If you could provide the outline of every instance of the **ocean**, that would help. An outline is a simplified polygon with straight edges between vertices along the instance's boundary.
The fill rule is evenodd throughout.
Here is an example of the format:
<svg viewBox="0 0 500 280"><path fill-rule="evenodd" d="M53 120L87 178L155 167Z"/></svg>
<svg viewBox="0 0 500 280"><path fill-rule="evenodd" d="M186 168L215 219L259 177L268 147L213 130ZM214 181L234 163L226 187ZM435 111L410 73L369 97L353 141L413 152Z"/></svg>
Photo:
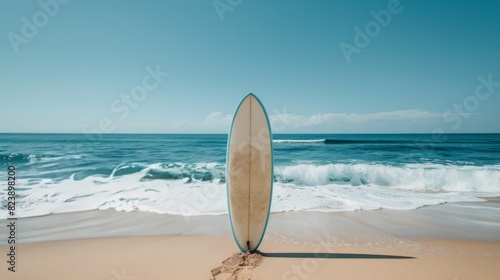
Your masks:
<svg viewBox="0 0 500 280"><path fill-rule="evenodd" d="M226 214L227 208L225 178L226 134L117 134L95 135L73 134L0 134L0 219L7 219L7 166L14 166L16 171L16 217L28 217L59 213L102 209L164 213L190 216ZM409 210L431 205L467 201L481 201L483 197L500 196L500 134L292 134L273 135L274 161L274 187L271 212L300 211L317 211L321 212L388 209Z"/></svg>

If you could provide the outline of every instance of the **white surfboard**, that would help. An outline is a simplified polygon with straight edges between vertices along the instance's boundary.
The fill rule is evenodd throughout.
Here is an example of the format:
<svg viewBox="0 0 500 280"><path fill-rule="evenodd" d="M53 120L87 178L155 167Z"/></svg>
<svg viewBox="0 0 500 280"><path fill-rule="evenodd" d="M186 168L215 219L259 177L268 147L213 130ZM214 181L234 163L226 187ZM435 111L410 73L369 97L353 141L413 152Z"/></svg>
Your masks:
<svg viewBox="0 0 500 280"><path fill-rule="evenodd" d="M227 172L226 176L229 214L233 236L241 252L256 251L262 241L268 222L271 203L273 176L273 166L272 143L270 124L267 114L261 102L254 94L250 93L239 104L234 114L228 138L227 157Z"/></svg>

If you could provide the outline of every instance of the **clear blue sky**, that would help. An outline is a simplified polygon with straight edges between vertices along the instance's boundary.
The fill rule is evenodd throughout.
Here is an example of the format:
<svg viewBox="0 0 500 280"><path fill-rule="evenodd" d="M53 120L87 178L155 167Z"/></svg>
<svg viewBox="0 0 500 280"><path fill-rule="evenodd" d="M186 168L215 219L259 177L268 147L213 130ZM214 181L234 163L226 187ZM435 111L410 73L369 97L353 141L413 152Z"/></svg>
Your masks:
<svg viewBox="0 0 500 280"><path fill-rule="evenodd" d="M218 13L212 1L87 1L73 0L56 6L54 0L40 0L49 6L45 9L36 1L0 1L0 132L81 132L99 129L117 133L223 133L227 131L230 118L237 103L248 92L256 93L268 109L275 132L288 133L430 133L437 129L446 132L500 132L500 1L426 1L422 0L380 1L244 1L233 7L225 0L217 1ZM358 49L347 60L341 47L343 43ZM355 40L357 27L370 39L368 43ZM158 68L169 76L147 77ZM383 27L371 13L382 11ZM494 81L487 87L477 79L481 76ZM137 99L122 99L124 95L130 96L133 91ZM149 89L144 93L143 79ZM459 104L464 112L457 111Z"/></svg>

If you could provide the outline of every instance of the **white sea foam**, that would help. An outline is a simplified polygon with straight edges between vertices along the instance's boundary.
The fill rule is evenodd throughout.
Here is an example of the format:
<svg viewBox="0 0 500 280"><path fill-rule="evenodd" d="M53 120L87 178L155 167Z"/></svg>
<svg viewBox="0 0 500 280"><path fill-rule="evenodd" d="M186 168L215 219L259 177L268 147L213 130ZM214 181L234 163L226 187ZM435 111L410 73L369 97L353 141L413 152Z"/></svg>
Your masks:
<svg viewBox="0 0 500 280"><path fill-rule="evenodd" d="M399 166L391 166L371 164L330 164L326 165L298 164L290 166L276 166L275 171L275 178L272 207L272 212L293 211L339 211L388 209L414 209L424 206L460 201L479 201L481 196L500 196L500 166L456 166L421 164ZM43 215L51 213L79 211L98 209L115 209L121 211L140 211L186 215L215 215L227 213L226 188L224 181L224 166L216 163L182 164L157 164L146 165L134 164L117 166L110 175L93 174L76 180L74 174L65 180L40 179L36 180L18 179L17 217L22 217ZM0 205L5 209L7 196L5 183L0 188ZM7 211L1 210L0 219L7 219Z"/></svg>
<svg viewBox="0 0 500 280"><path fill-rule="evenodd" d="M359 186L364 185L385 187L413 191L459 191L500 192L500 166L458 166L431 164L415 164L400 166L390 166L378 164L329 164L325 165L300 164L291 166L277 166L274 173L286 182L292 182L297 185L314 186L321 186L333 183L343 185Z"/></svg>

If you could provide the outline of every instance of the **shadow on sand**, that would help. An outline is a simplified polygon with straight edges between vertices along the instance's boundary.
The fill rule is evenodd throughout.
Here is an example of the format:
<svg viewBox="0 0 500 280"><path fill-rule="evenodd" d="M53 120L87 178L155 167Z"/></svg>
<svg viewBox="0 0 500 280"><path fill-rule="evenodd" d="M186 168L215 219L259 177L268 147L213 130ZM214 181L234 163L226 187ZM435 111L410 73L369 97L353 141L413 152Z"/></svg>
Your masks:
<svg viewBox="0 0 500 280"><path fill-rule="evenodd" d="M265 257L278 258L313 258L336 259L415 259L415 257L407 256L389 255L367 254L340 253L304 253L300 252L292 253L269 253L257 251L257 253Z"/></svg>

